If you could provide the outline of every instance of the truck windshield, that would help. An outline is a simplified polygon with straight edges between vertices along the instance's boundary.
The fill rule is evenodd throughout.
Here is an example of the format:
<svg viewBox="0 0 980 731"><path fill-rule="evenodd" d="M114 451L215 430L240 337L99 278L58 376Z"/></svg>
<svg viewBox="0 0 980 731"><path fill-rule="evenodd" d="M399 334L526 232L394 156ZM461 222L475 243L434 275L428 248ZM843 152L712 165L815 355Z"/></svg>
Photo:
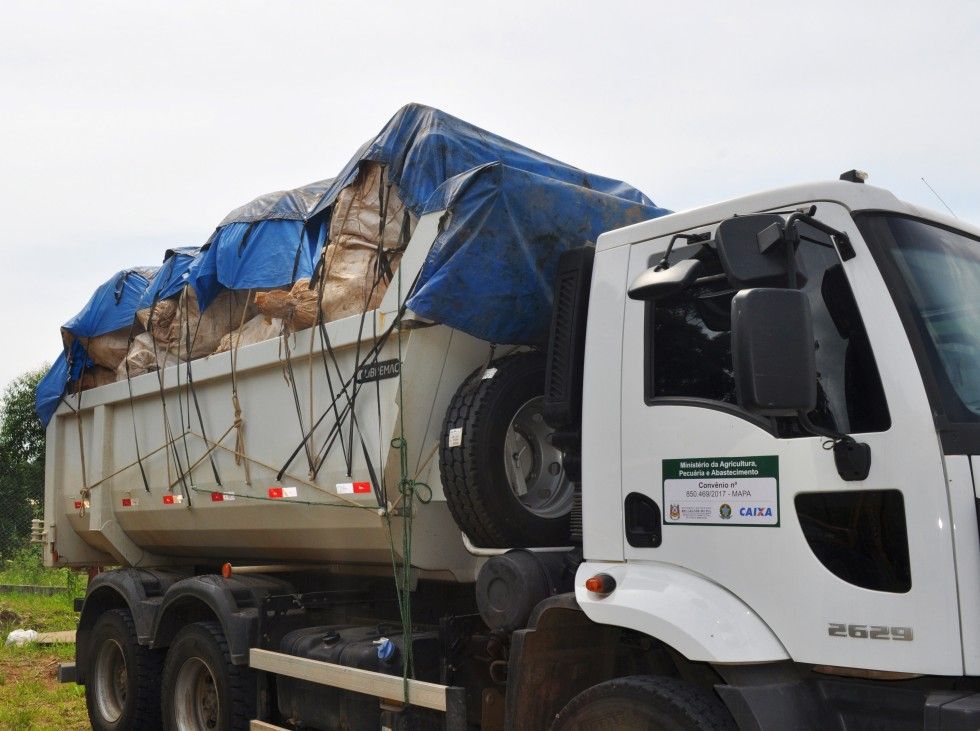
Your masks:
<svg viewBox="0 0 980 731"><path fill-rule="evenodd" d="M961 233L915 219L885 214L864 214L856 217L865 238L885 254L884 268L896 272L901 281L893 284L893 295L898 299L904 299L921 339L921 350L938 388L943 410L951 422L980 422L980 241Z"/></svg>

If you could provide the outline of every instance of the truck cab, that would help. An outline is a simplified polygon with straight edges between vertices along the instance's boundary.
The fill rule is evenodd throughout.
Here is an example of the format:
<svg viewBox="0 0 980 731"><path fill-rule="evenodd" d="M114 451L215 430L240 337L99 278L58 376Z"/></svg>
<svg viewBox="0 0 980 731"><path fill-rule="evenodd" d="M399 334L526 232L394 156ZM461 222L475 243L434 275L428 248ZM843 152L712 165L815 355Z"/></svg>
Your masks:
<svg viewBox="0 0 980 731"><path fill-rule="evenodd" d="M798 714L820 695L820 715L855 702L826 691L832 679L875 679L868 701L886 690L921 688L922 677L962 679L980 672L980 561L973 465L980 451L980 365L980 230L900 201L886 191L852 181L783 188L607 232L597 241L585 341L582 416L582 529L584 561L578 568L575 595L589 619L654 637L691 661L710 663L727 682L720 693L743 727L801 724ZM912 704L920 728L925 707L953 703L945 713L963 715L966 693L935 696L922 689L921 705ZM764 667L785 669L765 679L793 688L783 703L759 694L753 679ZM758 269L747 273L733 259L736 249L760 260ZM791 228L796 228L784 252L765 248ZM688 277L683 268L694 260L697 272ZM808 318L787 312L801 305ZM651 289L644 276L663 279Z"/></svg>

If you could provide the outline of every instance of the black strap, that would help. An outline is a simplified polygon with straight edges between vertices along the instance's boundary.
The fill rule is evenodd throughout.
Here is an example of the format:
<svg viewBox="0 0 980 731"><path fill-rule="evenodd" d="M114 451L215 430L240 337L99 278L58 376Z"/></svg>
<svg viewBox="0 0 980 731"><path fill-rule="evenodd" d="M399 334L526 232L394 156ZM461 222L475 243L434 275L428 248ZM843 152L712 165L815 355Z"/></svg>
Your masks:
<svg viewBox="0 0 980 731"><path fill-rule="evenodd" d="M251 221L247 226L238 247L238 256L241 257L247 245L256 224L256 221Z"/></svg>

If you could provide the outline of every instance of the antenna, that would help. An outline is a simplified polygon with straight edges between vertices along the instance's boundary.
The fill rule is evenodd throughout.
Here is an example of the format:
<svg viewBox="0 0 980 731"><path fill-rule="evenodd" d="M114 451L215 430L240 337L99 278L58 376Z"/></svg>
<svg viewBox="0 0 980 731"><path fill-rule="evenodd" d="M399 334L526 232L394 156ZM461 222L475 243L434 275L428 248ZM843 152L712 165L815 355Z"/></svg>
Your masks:
<svg viewBox="0 0 980 731"><path fill-rule="evenodd" d="M950 208L938 193L928 182L924 177L919 177L922 181L950 213L954 218L958 218L951 208Z"/></svg>

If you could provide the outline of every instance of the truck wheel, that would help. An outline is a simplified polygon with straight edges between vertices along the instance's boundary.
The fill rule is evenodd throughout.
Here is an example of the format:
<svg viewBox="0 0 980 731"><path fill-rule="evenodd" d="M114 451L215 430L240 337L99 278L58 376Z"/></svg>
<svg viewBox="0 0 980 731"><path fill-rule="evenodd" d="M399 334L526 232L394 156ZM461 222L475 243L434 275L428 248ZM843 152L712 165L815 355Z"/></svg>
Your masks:
<svg viewBox="0 0 980 731"><path fill-rule="evenodd" d="M592 687L575 696L557 715L552 727L552 731L591 731L595 729L648 729L662 731L734 731L736 727L734 721L719 699L701 688L673 678L642 676L633 676L607 681Z"/></svg>
<svg viewBox="0 0 980 731"><path fill-rule="evenodd" d="M574 498L574 486L564 473L561 451L550 443L551 428L546 425L543 415L546 358L539 353L524 352L497 360L471 375L454 396L444 421L440 450L440 472L447 503L458 525L475 544L484 547L560 546L570 543L570 515Z"/></svg>
<svg viewBox="0 0 980 731"><path fill-rule="evenodd" d="M139 644L131 613L126 609L112 609L101 615L93 628L89 643L87 679L85 689L86 703L91 724L95 731L121 731L131 729L159 729L161 724L159 698L159 678L162 665L162 653Z"/></svg>
<svg viewBox="0 0 980 731"><path fill-rule="evenodd" d="M163 673L162 700L164 728L168 731L246 731L255 709L255 684L253 672L246 667L232 664L226 640L220 624L214 620L190 624L178 633L167 654Z"/></svg>

